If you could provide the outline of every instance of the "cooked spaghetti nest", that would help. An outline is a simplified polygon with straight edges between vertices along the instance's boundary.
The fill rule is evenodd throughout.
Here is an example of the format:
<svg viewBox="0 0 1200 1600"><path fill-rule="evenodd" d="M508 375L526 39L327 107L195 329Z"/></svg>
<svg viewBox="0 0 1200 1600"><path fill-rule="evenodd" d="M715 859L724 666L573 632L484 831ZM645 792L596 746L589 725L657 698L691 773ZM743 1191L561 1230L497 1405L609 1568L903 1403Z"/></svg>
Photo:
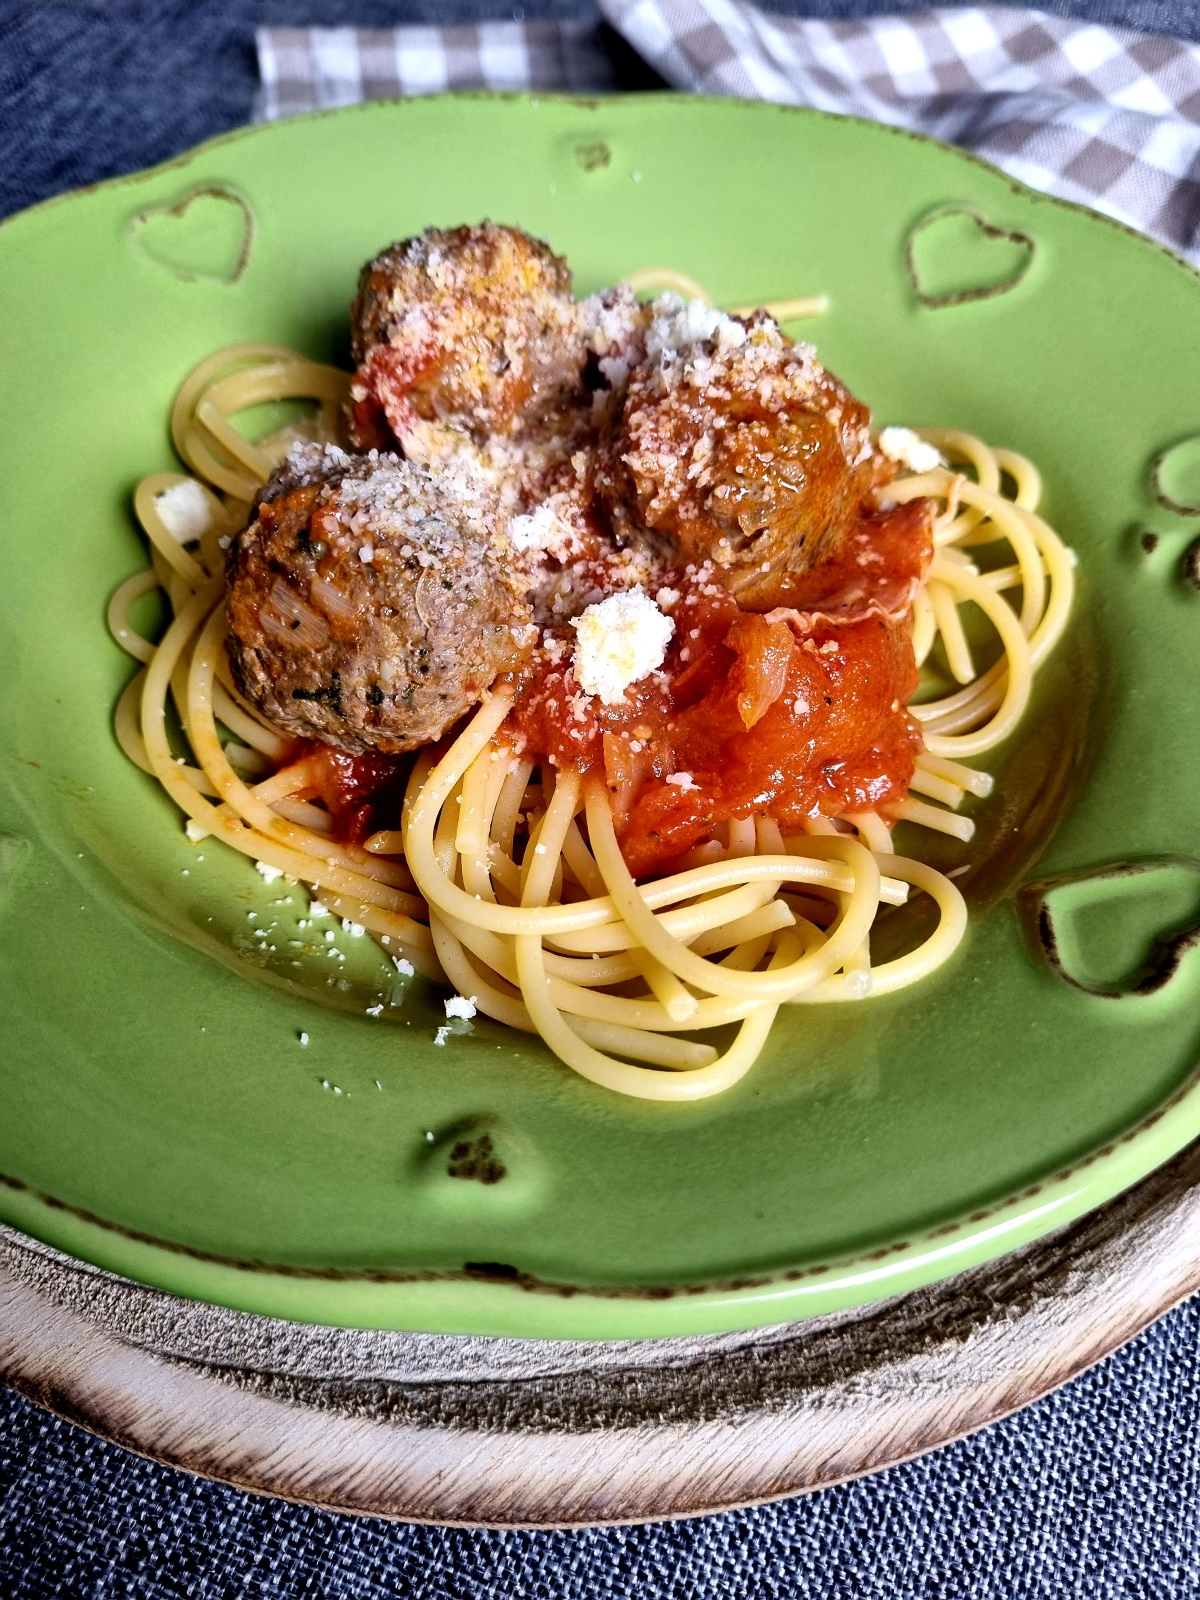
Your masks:
<svg viewBox="0 0 1200 1600"><path fill-rule="evenodd" d="M332 911L369 929L393 958L470 998L490 1018L541 1037L564 1064L603 1087L638 1098L685 1102L721 1093L744 1075L761 1050L780 1005L857 1002L916 983L951 958L968 922L963 896L947 875L891 850L891 825L903 819L968 841L974 825L957 811L966 795L987 796L993 779L962 761L988 752L1015 730L1029 700L1033 678L1063 632L1073 597L1073 556L1037 512L1041 478L1027 459L951 429L918 430L953 465L898 479L883 492L894 502L929 496L938 501L934 561L911 610L915 657L923 663L940 637L957 691L910 707L925 736L909 797L877 812L811 821L786 837L768 816L731 820L664 878L637 884L623 861L604 779L525 760L504 733L512 694L491 692L439 760L424 750L412 769L398 829L375 834L360 847L335 841L328 812L306 800L306 761L285 762L286 744L236 688L225 653L224 548L248 519L254 492L298 437L332 440L349 377L275 345L237 345L218 352L189 375L173 408L172 438L209 515L199 539L183 543L163 519L158 498L189 476L162 472L139 484L133 503L151 546L151 566L120 585L108 608L114 639L143 664L116 706L115 733L129 758L158 781L187 816L190 838L212 837L310 887ZM881 906L901 904L913 890L932 897L940 920L917 949L873 965L870 932ZM272 399L317 400L314 421L251 445L230 423L231 414ZM977 672L960 610L974 604L996 632L1002 652L991 667ZM164 593L173 618L157 645L133 628L129 609L155 588ZM970 551L1005 540L1013 560L981 572ZM738 1030L723 1052L690 1035L732 1025ZM168 736L168 704L173 705L190 754L177 757Z"/></svg>

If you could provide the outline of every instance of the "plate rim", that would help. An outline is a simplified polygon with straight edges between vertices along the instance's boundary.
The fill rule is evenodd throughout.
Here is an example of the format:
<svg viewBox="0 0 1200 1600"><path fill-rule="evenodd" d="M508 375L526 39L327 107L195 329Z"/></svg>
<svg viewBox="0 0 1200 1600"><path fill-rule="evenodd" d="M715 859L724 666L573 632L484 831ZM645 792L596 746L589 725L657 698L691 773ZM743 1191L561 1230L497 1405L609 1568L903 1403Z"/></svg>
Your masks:
<svg viewBox="0 0 1200 1600"><path fill-rule="evenodd" d="M11 1304L15 1329L0 1368L9 1384L58 1415L163 1464L267 1495L341 1512L473 1527L590 1527L713 1514L819 1490L910 1460L1012 1415L1103 1360L1200 1287L1200 1144L1194 1144L1122 1196L1013 1254L881 1306L706 1345L685 1340L612 1352L592 1342L545 1362L527 1340L502 1341L502 1351L438 1338L417 1357L427 1373L383 1373L408 1336L382 1349L358 1336L297 1335L287 1327L200 1308L191 1316L159 1292L103 1275L0 1227L0 1296ZM364 1407L354 1385L366 1371L374 1394ZM465 1365L481 1357L485 1370L464 1383ZM265 1425L273 1442L269 1455L255 1449ZM170 1321L181 1314L188 1327L180 1339Z"/></svg>
<svg viewBox="0 0 1200 1600"><path fill-rule="evenodd" d="M666 89L588 94L559 91L474 89L365 99L345 106L324 108L243 124L195 144L162 162L85 184L51 195L0 219L0 230L52 207L110 189L143 182L167 172L186 168L194 158L230 143L281 127L369 113L384 107L394 109L440 102L481 102L537 105L544 102L573 105L587 110L630 103L695 104L736 108L755 114L781 113L811 120L848 123L941 150L999 179L1016 194L1098 221L1165 256L1172 263L1200 280L1200 269L1167 244L1091 206L1035 188L972 151L932 135L850 113L839 113L802 105Z"/></svg>

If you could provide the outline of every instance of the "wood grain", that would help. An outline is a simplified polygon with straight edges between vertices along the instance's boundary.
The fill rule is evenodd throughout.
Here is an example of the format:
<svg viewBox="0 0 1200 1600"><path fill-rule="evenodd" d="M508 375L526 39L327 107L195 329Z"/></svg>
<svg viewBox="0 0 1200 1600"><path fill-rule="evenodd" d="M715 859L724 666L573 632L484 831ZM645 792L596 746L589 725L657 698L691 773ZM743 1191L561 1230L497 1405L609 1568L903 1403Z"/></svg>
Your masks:
<svg viewBox="0 0 1200 1600"><path fill-rule="evenodd" d="M11 1385L50 1410L142 1455L252 1491L349 1512L460 1525L579 1526L693 1515L805 1492L898 1462L962 1436L1023 1406L1096 1362L1200 1286L1200 1141L1116 1201L1037 1244L933 1287L867 1309L753 1332L673 1340L584 1343L411 1335L302 1326L180 1300L78 1263L11 1230L0 1231L0 1371Z"/></svg>

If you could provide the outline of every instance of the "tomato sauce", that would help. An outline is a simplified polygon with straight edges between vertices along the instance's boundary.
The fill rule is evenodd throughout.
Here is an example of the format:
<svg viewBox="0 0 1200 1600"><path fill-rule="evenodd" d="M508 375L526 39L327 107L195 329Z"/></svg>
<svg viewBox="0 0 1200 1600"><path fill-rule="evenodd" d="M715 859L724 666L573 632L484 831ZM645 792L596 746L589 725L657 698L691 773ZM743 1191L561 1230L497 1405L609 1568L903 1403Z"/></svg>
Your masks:
<svg viewBox="0 0 1200 1600"><path fill-rule="evenodd" d="M571 670L574 630L550 631L516 678L517 696L506 729L526 757L582 771L602 769L610 789L623 854L636 877L660 872L724 821L760 814L794 829L813 816L831 818L880 806L905 796L922 743L919 726L905 708L919 681L911 643L908 603L932 553L929 502L913 502L856 524L835 556L788 585L789 611L745 612L706 566L668 573L658 593L676 628L661 669L629 688L621 702L610 707L578 690ZM411 756L371 753L354 757L314 741L305 748L313 778L305 793L325 802L338 838L358 844L378 828L396 827ZM602 562L592 561L580 586L606 591Z"/></svg>
<svg viewBox="0 0 1200 1600"><path fill-rule="evenodd" d="M351 755L319 741L305 741L298 746L297 758L307 761L309 782L301 793L305 798L321 800L333 819L333 836L343 843L360 844L377 830L397 827L412 755L376 752Z"/></svg>
<svg viewBox="0 0 1200 1600"><path fill-rule="evenodd" d="M669 575L665 586L679 595L669 609L676 629L662 669L628 690L622 703L609 707L577 691L570 669L570 643L542 650L521 688L510 724L526 755L582 770L602 766L611 790L622 851L635 876L659 872L726 820L764 814L793 829L811 816L836 817L904 797L922 741L918 725L905 709L918 681L906 607L931 554L927 502L914 503L857 525L836 558L815 567L790 589L791 612L747 613L705 568Z"/></svg>

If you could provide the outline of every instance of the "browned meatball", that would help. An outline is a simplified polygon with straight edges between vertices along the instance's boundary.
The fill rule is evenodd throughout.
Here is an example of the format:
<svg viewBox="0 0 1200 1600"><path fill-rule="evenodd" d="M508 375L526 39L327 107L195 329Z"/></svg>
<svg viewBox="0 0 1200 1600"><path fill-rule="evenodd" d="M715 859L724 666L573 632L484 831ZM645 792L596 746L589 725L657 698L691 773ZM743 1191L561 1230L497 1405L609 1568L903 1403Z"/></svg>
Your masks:
<svg viewBox="0 0 1200 1600"><path fill-rule="evenodd" d="M480 443L493 436L514 436L525 426L559 408L579 387L586 354L578 306L572 297L570 269L545 244L516 229L487 222L446 231L431 228L419 237L394 244L364 268L352 313L354 358L358 368L352 390L351 432L360 449L400 444L419 420L447 422L471 434Z"/></svg>
<svg viewBox="0 0 1200 1600"><path fill-rule="evenodd" d="M764 609L788 602L788 580L835 553L874 479L869 411L817 362L811 346L794 345L761 313L745 322L672 299L658 303L659 312L647 335L647 357L634 369L600 483L619 530L630 525L628 506L641 526L674 536L683 562L713 562L745 608Z"/></svg>
<svg viewBox="0 0 1200 1600"><path fill-rule="evenodd" d="M228 567L229 656L240 687L275 726L289 735L317 738L348 752L406 751L436 740L479 700L496 676L516 662L532 638L529 607L509 571L506 541L495 530L495 507L470 479L449 477L439 485L423 469L393 457L351 457L332 447L298 447L262 492L255 520L232 542Z"/></svg>

